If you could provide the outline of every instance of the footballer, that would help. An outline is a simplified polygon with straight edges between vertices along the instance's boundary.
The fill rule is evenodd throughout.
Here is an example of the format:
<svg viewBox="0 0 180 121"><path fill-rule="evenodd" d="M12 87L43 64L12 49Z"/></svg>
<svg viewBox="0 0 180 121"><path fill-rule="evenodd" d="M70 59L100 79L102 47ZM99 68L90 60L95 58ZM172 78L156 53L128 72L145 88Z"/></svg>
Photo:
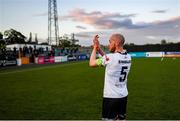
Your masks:
<svg viewBox="0 0 180 121"><path fill-rule="evenodd" d="M126 118L126 110L128 95L127 82L128 74L130 70L131 64L131 57L123 48L123 46L125 42L125 38L121 34L117 33L118 34L113 34L110 38L108 47L109 47L110 54L105 54L100 47L99 41L98 40L99 36L97 34L94 38L93 43L94 43L92 52L90 57L89 66L94 67L101 66L105 66L105 74L104 85L102 111L102 120L125 120ZM96 59L96 52L98 52L103 56L97 59Z"/></svg>

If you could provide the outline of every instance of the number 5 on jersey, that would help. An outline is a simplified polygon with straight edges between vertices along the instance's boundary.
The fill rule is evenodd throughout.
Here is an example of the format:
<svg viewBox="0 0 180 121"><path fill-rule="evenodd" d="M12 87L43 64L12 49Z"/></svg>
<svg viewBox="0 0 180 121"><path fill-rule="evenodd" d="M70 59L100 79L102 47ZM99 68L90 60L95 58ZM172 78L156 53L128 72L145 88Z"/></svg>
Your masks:
<svg viewBox="0 0 180 121"><path fill-rule="evenodd" d="M121 69L119 81L122 82L124 82L126 80L127 72L126 70L129 68L126 66L122 66L122 69Z"/></svg>

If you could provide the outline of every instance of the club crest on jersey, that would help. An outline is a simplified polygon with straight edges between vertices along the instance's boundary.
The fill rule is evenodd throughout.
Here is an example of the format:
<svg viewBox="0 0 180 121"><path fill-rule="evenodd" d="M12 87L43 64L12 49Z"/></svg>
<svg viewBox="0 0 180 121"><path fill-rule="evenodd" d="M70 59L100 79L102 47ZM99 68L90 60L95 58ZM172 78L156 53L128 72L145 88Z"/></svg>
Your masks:
<svg viewBox="0 0 180 121"><path fill-rule="evenodd" d="M106 61L109 61L109 58L107 56Z"/></svg>
<svg viewBox="0 0 180 121"><path fill-rule="evenodd" d="M109 59L106 55L105 57L106 61L109 61Z"/></svg>

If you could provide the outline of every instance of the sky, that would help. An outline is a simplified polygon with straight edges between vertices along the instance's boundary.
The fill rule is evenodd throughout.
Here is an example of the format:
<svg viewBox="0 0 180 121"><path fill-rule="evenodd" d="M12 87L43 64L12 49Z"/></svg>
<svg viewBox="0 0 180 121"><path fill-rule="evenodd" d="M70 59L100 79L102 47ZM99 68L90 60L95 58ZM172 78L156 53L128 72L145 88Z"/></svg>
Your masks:
<svg viewBox="0 0 180 121"><path fill-rule="evenodd" d="M57 0L59 32L60 36L65 34L70 35L75 32L75 38L79 40L79 44L86 46L90 46L92 43L92 39L94 35L98 34L100 37L100 43L104 45L108 44L110 36L114 33L120 33L125 36L126 43L145 44L149 44L160 43L163 38L169 42L180 42L180 0L115 0ZM0 31L3 32L8 29L12 28L23 33L28 39L30 31L33 33L33 37L37 33L40 41L43 42L47 41L48 35L48 0L0 0Z"/></svg>

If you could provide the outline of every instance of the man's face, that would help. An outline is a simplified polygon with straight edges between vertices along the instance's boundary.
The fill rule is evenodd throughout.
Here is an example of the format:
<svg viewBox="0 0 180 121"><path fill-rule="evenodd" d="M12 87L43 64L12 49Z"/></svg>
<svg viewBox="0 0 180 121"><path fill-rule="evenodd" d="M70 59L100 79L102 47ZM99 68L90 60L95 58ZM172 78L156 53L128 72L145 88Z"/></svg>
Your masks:
<svg viewBox="0 0 180 121"><path fill-rule="evenodd" d="M116 48L115 43L115 41L112 36L109 41L109 46L108 44L109 50L109 51L113 53L113 51L114 53Z"/></svg>

